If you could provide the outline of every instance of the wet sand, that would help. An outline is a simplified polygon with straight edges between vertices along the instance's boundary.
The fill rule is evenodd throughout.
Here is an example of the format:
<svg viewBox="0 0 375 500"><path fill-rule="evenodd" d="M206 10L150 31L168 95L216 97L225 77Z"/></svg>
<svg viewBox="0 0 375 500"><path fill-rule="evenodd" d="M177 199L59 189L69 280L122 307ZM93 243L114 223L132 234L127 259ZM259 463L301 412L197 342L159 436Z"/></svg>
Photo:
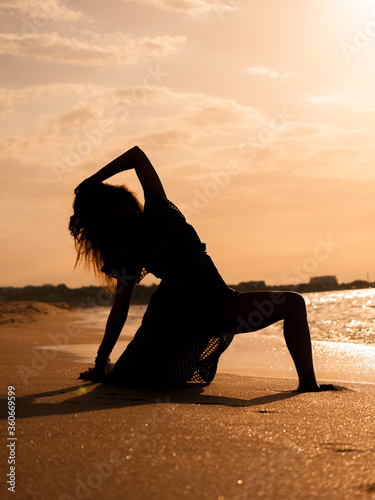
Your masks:
<svg viewBox="0 0 375 500"><path fill-rule="evenodd" d="M288 378L256 377L219 373L209 386L196 385L175 391L143 391L107 385L83 383L76 378L79 372L87 368L87 363L72 362L73 355L62 351L33 349L48 344L71 344L98 343L98 336L76 328L78 312L39 303L0 303L2 348L0 354L3 375L1 416L2 456L0 498L35 499L165 499L201 499L240 500L257 498L274 499L329 499L375 498L375 469L373 462L375 443L374 397L375 385L346 382L346 391L312 394L298 394L291 392L296 386L296 378ZM7 440L6 405L8 386L14 386L16 393L16 436L15 447L16 479L15 494L7 491L6 476L9 472Z"/></svg>

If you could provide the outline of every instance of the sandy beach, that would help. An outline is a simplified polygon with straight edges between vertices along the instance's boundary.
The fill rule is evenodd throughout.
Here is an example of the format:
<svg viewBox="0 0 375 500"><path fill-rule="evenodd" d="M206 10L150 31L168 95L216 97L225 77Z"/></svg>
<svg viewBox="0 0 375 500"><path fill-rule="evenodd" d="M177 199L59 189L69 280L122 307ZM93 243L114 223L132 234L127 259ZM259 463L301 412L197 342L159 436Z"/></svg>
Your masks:
<svg viewBox="0 0 375 500"><path fill-rule="evenodd" d="M209 386L195 385L185 389L169 391L143 391L108 385L82 383L77 378L78 373L87 368L87 363L72 362L73 354L53 350L34 349L41 345L98 343L98 336L84 331L75 324L79 311L47 304L4 302L0 304L0 321L2 344L0 356L3 375L1 425L2 433L1 498L34 499L179 499L242 500L255 498L274 499L334 499L375 498L375 469L373 462L375 443L374 399L375 384L345 383L347 390L315 394L298 394L291 392L296 386L296 379L246 376L220 372ZM7 411L8 387L15 387L15 436L8 440ZM15 493L7 490L10 470L9 457L15 461Z"/></svg>

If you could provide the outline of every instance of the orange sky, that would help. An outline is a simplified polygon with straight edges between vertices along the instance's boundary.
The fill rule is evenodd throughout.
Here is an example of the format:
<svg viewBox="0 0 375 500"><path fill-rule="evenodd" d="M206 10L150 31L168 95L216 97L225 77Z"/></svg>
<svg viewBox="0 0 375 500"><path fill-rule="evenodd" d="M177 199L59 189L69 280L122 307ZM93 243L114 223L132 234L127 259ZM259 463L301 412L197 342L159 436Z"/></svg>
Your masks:
<svg viewBox="0 0 375 500"><path fill-rule="evenodd" d="M3 213L0 230L1 286L15 286L65 283L73 287L96 283L83 269L74 271L74 249L67 227L75 185L106 163L137 143L148 155L162 177L168 197L180 207L206 244L210 254L227 283L262 279L271 284L299 283L317 275L336 274L340 282L369 278L375 281L374 178L375 0L144 0L74 1L1 0L0 48L1 68L0 109L1 204ZM141 194L133 171L114 177L113 182L124 182Z"/></svg>

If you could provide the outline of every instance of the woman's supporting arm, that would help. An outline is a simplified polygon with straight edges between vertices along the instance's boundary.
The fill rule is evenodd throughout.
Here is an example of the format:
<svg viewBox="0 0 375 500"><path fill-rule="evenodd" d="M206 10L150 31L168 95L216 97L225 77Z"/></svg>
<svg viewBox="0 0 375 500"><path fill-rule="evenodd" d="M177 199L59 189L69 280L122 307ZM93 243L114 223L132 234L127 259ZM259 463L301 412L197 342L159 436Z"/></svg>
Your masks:
<svg viewBox="0 0 375 500"><path fill-rule="evenodd" d="M119 280L117 282L115 297L106 325L104 336L98 351L98 358L107 359L112 351L116 343L126 321L130 305L136 282L136 277L125 285Z"/></svg>
<svg viewBox="0 0 375 500"><path fill-rule="evenodd" d="M165 196L165 192L159 177L150 161L144 152L137 146L135 146L108 164L83 182L102 182L111 177L119 173L127 170L134 169L138 177L144 191L144 192L158 196ZM83 183L76 188L77 190Z"/></svg>

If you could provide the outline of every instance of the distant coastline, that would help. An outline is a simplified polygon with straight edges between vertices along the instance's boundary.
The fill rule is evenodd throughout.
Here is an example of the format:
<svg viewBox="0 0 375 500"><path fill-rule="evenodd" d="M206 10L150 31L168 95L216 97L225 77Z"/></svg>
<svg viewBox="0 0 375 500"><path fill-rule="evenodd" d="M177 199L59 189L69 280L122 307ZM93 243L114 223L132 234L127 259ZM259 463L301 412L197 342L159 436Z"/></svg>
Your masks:
<svg viewBox="0 0 375 500"><path fill-rule="evenodd" d="M64 303L71 307L78 308L105 306L111 305L113 298L110 293L100 287L93 286L77 288L69 288L65 284L53 285L47 285L39 286L11 287L0 287L0 301L31 301L51 303ZM371 282L362 280L356 280L352 282L339 284L334 276L312 278L309 283L302 283L294 285L268 285L263 281L255 281L241 282L235 285L228 285L239 291L281 290L282 291L290 290L305 293L328 291L358 289L375 288L375 282ZM140 305L148 303L152 294L156 289L158 285L154 284L149 286L137 285L134 292L132 303Z"/></svg>

